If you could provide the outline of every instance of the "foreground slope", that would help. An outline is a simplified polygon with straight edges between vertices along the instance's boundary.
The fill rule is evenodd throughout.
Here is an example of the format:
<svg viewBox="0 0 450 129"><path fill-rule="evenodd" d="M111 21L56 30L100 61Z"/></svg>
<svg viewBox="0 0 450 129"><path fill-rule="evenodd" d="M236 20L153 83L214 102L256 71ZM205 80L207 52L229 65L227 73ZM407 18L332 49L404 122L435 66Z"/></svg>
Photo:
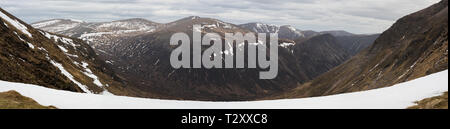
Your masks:
<svg viewBox="0 0 450 129"><path fill-rule="evenodd" d="M415 105L415 102L423 99L441 95L443 93L448 91L448 70L446 71L437 73L419 79L396 85L391 87L361 92L343 94L330 96L299 99L290 99L267 101L235 102L211 102L189 101L162 100L137 98L117 96L108 96L91 94L77 93L66 91L50 89L39 86L26 84L15 83L0 81L0 92L14 90L22 94L35 100L44 106L53 105L58 108L65 109L87 108L92 109L155 109L379 109L403 109Z"/></svg>
<svg viewBox="0 0 450 129"><path fill-rule="evenodd" d="M15 91L9 91L7 92L0 92L0 109L54 109L55 107L48 106L43 106L37 103L37 102L30 98L22 96L22 95Z"/></svg>
<svg viewBox="0 0 450 129"><path fill-rule="evenodd" d="M134 93L129 93L127 89L123 86L123 81L109 68L103 60L99 58L91 47L81 40L67 37L37 30L0 8L0 80L35 84L50 88L79 92L101 94L111 94L111 92L124 95L137 95Z"/></svg>
<svg viewBox="0 0 450 129"><path fill-rule="evenodd" d="M396 22L393 26L381 35L372 46L365 50L348 61L327 73L321 76L309 83L299 86L295 89L276 98L290 98L320 96L351 92L367 90L385 87L410 80L444 70L448 69L448 0L444 0L428 8L402 18Z"/></svg>

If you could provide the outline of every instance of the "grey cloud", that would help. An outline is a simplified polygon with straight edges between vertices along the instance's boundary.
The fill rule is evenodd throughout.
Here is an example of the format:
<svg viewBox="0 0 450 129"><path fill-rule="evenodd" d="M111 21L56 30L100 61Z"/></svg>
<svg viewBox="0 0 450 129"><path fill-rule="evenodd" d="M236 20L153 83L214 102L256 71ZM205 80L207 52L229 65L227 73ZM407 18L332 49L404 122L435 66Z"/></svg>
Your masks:
<svg viewBox="0 0 450 129"><path fill-rule="evenodd" d="M324 30L346 30L355 33L380 33L386 29L401 17L408 14L419 10L439 1L440 0L336 0L0 0L0 6L29 23L54 18L70 18L84 20L93 22L100 21L108 21L139 17L162 23L170 22L185 17L194 15L198 16L215 18L237 24L249 22L262 22L271 24L286 25L292 25L300 29L321 31Z"/></svg>

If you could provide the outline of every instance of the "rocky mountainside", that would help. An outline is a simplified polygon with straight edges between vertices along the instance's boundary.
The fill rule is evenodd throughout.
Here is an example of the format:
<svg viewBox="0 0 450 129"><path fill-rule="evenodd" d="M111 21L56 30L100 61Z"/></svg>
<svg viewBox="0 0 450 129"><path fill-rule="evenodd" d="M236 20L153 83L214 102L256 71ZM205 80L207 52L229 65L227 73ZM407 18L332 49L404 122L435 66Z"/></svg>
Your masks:
<svg viewBox="0 0 450 129"><path fill-rule="evenodd" d="M99 58L91 47L81 40L58 35L35 29L2 9L0 9L0 80L40 85L51 88L79 92L102 94L111 94L136 96L137 94L125 87L124 81L114 73L112 69L106 65L105 61Z"/></svg>
<svg viewBox="0 0 450 129"><path fill-rule="evenodd" d="M407 81L421 77L444 70L448 69L448 0L442 0L442 1L430 7L399 19L394 25L382 34L380 36L373 45L363 51L345 63L326 73L308 83L299 86L290 92L283 94L277 98L288 98L307 97L329 95L350 92L360 91L384 87Z"/></svg>

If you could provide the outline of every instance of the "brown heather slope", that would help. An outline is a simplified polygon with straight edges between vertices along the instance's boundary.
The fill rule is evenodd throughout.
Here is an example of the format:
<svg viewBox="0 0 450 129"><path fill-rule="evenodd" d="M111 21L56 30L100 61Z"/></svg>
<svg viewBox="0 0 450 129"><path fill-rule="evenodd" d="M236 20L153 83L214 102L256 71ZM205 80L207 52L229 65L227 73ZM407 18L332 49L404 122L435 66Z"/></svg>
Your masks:
<svg viewBox="0 0 450 129"><path fill-rule="evenodd" d="M138 96L138 92L129 88L124 86L125 82L112 71L106 64L104 60L100 59L91 47L83 41L49 33L35 29L19 19L0 8L0 12L17 21L26 26L32 37L26 35L6 20L0 17L0 80L40 85L45 87L76 92L85 92L77 84L61 73L61 70L52 64L51 61L61 64L74 78L77 81L86 86L90 93L101 93L107 90L118 95L123 95ZM83 63L88 64L87 68L91 70L93 74L97 76L104 88L94 83L94 79L83 73L89 72L84 68ZM35 47L30 47L28 43Z"/></svg>
<svg viewBox="0 0 450 129"><path fill-rule="evenodd" d="M10 91L6 92L1 92L0 95L0 109L56 109L56 108L52 106L46 107L48 106L43 106L37 103L37 102L30 98L23 96L19 93L15 91Z"/></svg>
<svg viewBox="0 0 450 129"><path fill-rule="evenodd" d="M448 69L448 0L444 0L428 8L404 17L397 21L391 28L386 31L376 40L374 44L345 63L341 65L310 82L299 86L291 91L268 99L281 98L295 98L319 96L329 95L367 90L389 86L421 77L437 72Z"/></svg>

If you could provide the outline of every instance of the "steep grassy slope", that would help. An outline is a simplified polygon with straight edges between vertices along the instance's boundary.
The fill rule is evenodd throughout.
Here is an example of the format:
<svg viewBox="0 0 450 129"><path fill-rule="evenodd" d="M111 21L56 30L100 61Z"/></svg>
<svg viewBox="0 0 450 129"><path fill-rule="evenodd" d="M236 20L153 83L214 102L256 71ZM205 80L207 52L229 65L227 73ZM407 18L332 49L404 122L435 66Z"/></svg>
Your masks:
<svg viewBox="0 0 450 129"><path fill-rule="evenodd" d="M112 71L106 64L104 60L100 59L91 47L83 41L49 33L35 29L0 8L2 16L0 19L0 80L35 84L51 88L71 91L76 92L81 92L101 94L108 94L112 93L122 95L138 96L138 93L124 86L125 82Z"/></svg>
<svg viewBox="0 0 450 129"><path fill-rule="evenodd" d="M378 34L374 34L372 35L360 35L344 36L336 37L337 39L338 44L347 50L351 56L357 55L358 53L371 46L380 35Z"/></svg>
<svg viewBox="0 0 450 129"><path fill-rule="evenodd" d="M275 98L287 98L307 97L329 95L350 92L361 91L389 86L421 77L444 70L448 69L448 0L444 0L428 8L402 18L395 23L391 28L386 31L377 39L373 45L348 61L327 73L306 84L299 86L290 92L281 95Z"/></svg>

